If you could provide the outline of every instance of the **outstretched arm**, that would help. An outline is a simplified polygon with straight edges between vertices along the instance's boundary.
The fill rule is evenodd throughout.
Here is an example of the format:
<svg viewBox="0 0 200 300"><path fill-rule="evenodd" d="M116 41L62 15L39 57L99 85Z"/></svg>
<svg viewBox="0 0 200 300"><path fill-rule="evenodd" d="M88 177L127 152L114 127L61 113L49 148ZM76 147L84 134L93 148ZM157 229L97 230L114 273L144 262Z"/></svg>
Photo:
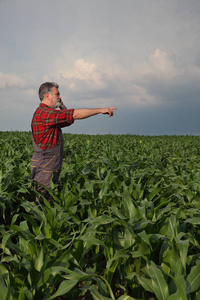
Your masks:
<svg viewBox="0 0 200 300"><path fill-rule="evenodd" d="M110 117L113 116L114 112L117 108L113 107L109 107L105 108L94 108L88 109L90 108L75 109L74 111L73 118L76 119L83 119L99 114L109 114Z"/></svg>

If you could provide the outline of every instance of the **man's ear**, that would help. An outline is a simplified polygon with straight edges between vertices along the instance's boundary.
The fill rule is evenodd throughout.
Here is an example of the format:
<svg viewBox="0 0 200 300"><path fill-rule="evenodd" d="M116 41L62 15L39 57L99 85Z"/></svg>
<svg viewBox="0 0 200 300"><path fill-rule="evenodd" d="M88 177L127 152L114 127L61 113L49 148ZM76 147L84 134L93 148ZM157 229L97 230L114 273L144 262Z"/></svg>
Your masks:
<svg viewBox="0 0 200 300"><path fill-rule="evenodd" d="M49 99L50 95L49 93L45 93L45 99Z"/></svg>

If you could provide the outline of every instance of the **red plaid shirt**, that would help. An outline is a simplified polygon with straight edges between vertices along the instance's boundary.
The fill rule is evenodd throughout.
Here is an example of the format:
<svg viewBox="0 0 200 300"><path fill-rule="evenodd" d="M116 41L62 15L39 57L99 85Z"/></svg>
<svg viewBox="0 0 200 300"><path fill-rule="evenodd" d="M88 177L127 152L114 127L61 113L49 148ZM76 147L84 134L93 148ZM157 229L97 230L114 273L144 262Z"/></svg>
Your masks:
<svg viewBox="0 0 200 300"><path fill-rule="evenodd" d="M39 107L36 110L33 116L32 123L32 131L33 137L35 141L38 146L39 147L43 149L47 149L51 148L56 145L57 141L58 134L58 130L60 127L64 127L69 126L74 122L73 115L74 109L70 109L56 110L52 108L51 108L45 104L41 103Z"/></svg>

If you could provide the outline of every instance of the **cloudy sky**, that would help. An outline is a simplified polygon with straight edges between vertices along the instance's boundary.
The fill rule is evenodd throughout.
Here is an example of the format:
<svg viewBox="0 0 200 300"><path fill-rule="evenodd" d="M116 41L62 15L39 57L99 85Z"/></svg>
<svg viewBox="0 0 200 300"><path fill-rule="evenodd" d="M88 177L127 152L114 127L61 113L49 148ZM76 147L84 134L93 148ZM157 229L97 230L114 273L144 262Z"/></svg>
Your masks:
<svg viewBox="0 0 200 300"><path fill-rule="evenodd" d="M54 81L59 84L62 98L68 108L96 107L115 106L117 110L113 118L106 116L100 115L84 120L77 120L75 124L62 131L68 133L103 134L175 135L200 135L200 0L62 0L0 0L0 99L1 103L0 116L0 131L7 131L13 130L22 131L31 131L30 124L33 113L39 104L38 89L41 84L46 81Z"/></svg>

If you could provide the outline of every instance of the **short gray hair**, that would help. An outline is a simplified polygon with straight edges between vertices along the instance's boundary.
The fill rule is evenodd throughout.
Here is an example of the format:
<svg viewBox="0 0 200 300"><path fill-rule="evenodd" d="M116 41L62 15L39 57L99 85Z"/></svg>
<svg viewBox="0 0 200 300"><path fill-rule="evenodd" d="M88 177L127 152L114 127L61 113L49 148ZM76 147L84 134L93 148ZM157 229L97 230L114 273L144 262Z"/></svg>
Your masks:
<svg viewBox="0 0 200 300"><path fill-rule="evenodd" d="M46 93L50 93L52 92L52 88L55 87L56 87L58 90L59 86L57 83L53 82L46 82L42 84L39 89L38 94L41 102L43 100Z"/></svg>

